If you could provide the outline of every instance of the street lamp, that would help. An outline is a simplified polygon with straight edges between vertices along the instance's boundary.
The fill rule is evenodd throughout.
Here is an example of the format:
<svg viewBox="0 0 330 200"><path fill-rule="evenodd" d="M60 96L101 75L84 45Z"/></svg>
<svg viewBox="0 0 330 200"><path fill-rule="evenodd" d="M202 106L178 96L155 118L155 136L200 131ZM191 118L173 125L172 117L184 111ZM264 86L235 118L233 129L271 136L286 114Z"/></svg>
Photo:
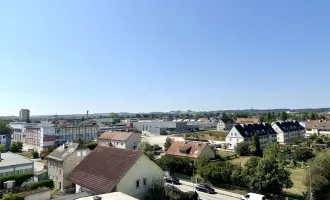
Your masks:
<svg viewBox="0 0 330 200"><path fill-rule="evenodd" d="M193 170L193 191L195 191L195 186L194 188L195 180L194 167L194 162L189 164L192 166Z"/></svg>

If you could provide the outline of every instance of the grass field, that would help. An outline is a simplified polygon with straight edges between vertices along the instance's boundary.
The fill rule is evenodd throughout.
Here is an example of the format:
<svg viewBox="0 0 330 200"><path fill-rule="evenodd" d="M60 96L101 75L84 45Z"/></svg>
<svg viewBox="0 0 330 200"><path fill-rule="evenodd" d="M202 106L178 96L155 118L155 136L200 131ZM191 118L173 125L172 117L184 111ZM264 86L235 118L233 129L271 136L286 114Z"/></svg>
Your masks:
<svg viewBox="0 0 330 200"><path fill-rule="evenodd" d="M213 140L224 141L226 136L227 136L228 132L224 131L203 131L201 132L193 132L182 134L176 134L173 136L180 136L192 138L197 138L202 139Z"/></svg>
<svg viewBox="0 0 330 200"><path fill-rule="evenodd" d="M306 189L303 183L303 182L305 175L305 169L295 168L297 169L290 169L291 174L291 178L294 184L294 186L293 187L289 189L286 189L283 191L294 194L302 195L302 191L303 193Z"/></svg>
<svg viewBox="0 0 330 200"><path fill-rule="evenodd" d="M244 166L247 161L248 161L250 157L248 156L241 156L238 158L234 158L236 159L229 160L229 162L239 164L237 163L241 163L241 166Z"/></svg>
<svg viewBox="0 0 330 200"><path fill-rule="evenodd" d="M215 152L218 154L216 155L220 155L222 157L226 157L236 155L236 153L234 152L220 151Z"/></svg>

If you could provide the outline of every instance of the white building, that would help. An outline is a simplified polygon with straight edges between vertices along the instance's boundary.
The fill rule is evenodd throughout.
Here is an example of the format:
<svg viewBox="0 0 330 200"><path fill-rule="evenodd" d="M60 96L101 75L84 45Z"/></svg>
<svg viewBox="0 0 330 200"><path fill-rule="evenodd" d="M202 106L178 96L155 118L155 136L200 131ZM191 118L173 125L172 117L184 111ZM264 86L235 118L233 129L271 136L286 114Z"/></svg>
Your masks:
<svg viewBox="0 0 330 200"><path fill-rule="evenodd" d="M55 145L55 128L50 124L25 124L25 128L23 129L23 133L25 133L23 136L25 144L26 144L39 147L47 147Z"/></svg>
<svg viewBox="0 0 330 200"><path fill-rule="evenodd" d="M141 142L141 133L134 132L118 131L106 131L98 138L99 142L99 145L106 146L113 146L117 148L130 149L135 150Z"/></svg>
<svg viewBox="0 0 330 200"><path fill-rule="evenodd" d="M121 192L113 192L111 193L103 194L99 195L84 197L76 199L77 200L94 200L98 198L101 198L101 200L139 200L135 198Z"/></svg>
<svg viewBox="0 0 330 200"><path fill-rule="evenodd" d="M22 122L23 121L27 122L30 118L30 110L28 109L21 109L19 113L19 118Z"/></svg>
<svg viewBox="0 0 330 200"><path fill-rule="evenodd" d="M238 143L244 142L248 142L250 143L254 134L257 133L259 138L260 144L261 149L262 149L267 146L268 142L277 142L277 134L271 126L267 123L262 123L260 124L236 124L230 131L226 137L226 142L228 145L228 150L234 150L236 147Z"/></svg>
<svg viewBox="0 0 330 200"><path fill-rule="evenodd" d="M95 195L114 192L122 192L135 198L142 199L148 189L152 184L153 180L162 180L164 176L163 169L153 160L141 151L131 150L101 146L99 145L71 172L67 178L70 181L76 184L76 193L87 191Z"/></svg>
<svg viewBox="0 0 330 200"><path fill-rule="evenodd" d="M0 153L0 160L1 158L0 167L0 177L5 176L13 175L18 174L23 174L31 172L35 171L34 170L34 162L22 156L9 152L5 153Z"/></svg>
<svg viewBox="0 0 330 200"><path fill-rule="evenodd" d="M12 137L14 142L15 141L24 143L25 141L25 136L26 136L24 132L24 127L25 129L26 122L12 122L14 123L10 123L10 127L12 128L13 132Z"/></svg>
<svg viewBox="0 0 330 200"><path fill-rule="evenodd" d="M295 121L280 121L272 123L272 127L277 133L277 141L280 143L284 143L293 142L295 139L304 138L306 133L305 128L301 126L299 122Z"/></svg>

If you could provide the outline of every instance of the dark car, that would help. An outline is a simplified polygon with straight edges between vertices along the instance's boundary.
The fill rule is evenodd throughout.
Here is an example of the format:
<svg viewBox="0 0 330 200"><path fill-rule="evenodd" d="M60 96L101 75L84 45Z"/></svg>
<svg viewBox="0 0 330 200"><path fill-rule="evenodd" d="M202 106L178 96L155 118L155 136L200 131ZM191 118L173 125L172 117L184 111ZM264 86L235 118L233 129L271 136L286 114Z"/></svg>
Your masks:
<svg viewBox="0 0 330 200"><path fill-rule="evenodd" d="M207 185L203 184L197 184L195 188L196 188L197 191L200 191L205 192L211 194L215 194L215 190Z"/></svg>
<svg viewBox="0 0 330 200"><path fill-rule="evenodd" d="M179 185L180 183L179 179L178 179L174 177L165 177L164 179L166 183L170 183L174 184Z"/></svg>

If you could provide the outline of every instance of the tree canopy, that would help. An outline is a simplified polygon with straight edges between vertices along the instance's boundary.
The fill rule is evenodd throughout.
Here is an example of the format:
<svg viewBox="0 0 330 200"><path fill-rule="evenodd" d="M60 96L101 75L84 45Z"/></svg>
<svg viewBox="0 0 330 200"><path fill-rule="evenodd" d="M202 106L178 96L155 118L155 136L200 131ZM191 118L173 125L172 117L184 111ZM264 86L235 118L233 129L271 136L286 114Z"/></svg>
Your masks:
<svg viewBox="0 0 330 200"><path fill-rule="evenodd" d="M254 133L252 140L252 142L250 146L250 149L249 149L252 154L256 156L262 156L262 152L261 150L259 138L257 133Z"/></svg>
<svg viewBox="0 0 330 200"><path fill-rule="evenodd" d="M164 145L165 150L166 152L171 145L172 145L172 141L171 138L167 137Z"/></svg>
<svg viewBox="0 0 330 200"><path fill-rule="evenodd" d="M10 127L8 122L0 120L0 135L6 135L10 136L13 132L12 128Z"/></svg>

